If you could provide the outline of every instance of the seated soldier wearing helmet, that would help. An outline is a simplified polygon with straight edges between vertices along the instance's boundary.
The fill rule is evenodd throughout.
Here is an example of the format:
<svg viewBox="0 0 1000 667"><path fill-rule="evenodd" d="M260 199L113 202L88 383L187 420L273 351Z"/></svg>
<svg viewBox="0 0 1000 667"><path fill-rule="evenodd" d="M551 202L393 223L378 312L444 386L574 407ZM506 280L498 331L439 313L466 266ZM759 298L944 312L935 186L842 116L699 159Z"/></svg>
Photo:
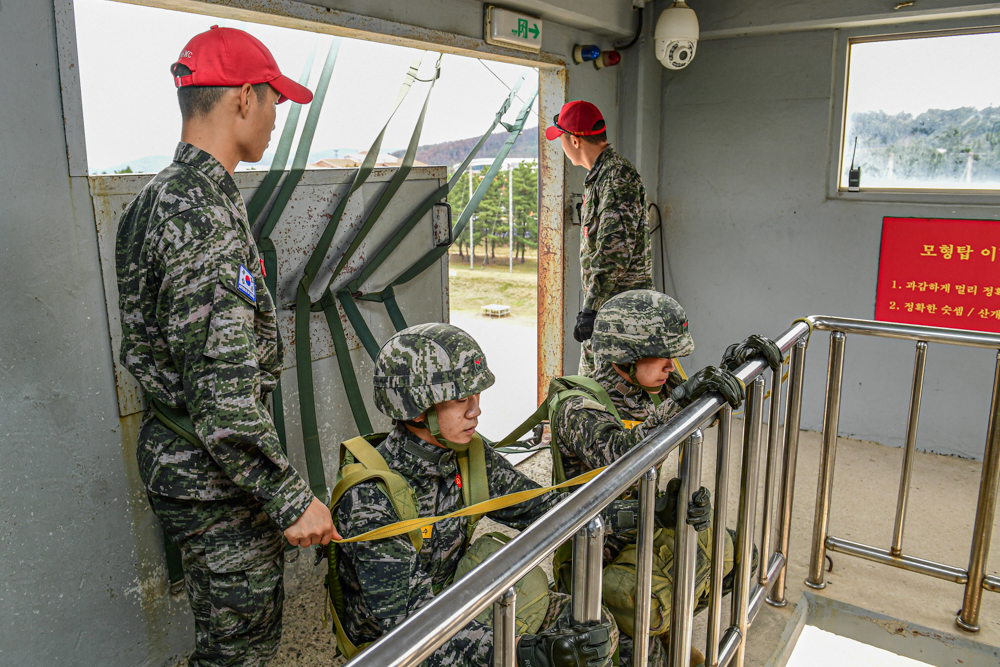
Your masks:
<svg viewBox="0 0 1000 667"><path fill-rule="evenodd" d="M495 381L477 341L460 329L448 324L425 324L408 328L391 337L381 349L374 365L374 397L377 408L395 421L394 429L376 448L391 470L403 476L412 490L419 516L441 516L466 506L464 496L476 475L463 479L461 457L481 442L476 432L480 393ZM353 645L371 642L392 629L453 582L469 546L470 524L467 516L442 520L425 530L419 551L406 536L337 545L337 576L343 589L343 627ZM619 636L609 612L603 624L577 625L569 616L568 596L547 592L547 579L543 577L543 593L549 600L540 625L518 637L517 660L519 667L546 667L553 665L600 667L609 664ZM373 482L362 482L344 492L335 515L340 533L347 539L400 520L388 496ZM423 664L492 666L493 629L479 617L446 642ZM540 487L515 469L487 444L483 445L489 499ZM493 520L516 529L523 529L555 506L562 497L551 491L532 500L486 514ZM616 501L602 515L614 531L635 527L636 501ZM657 524L665 525L677 519L658 512Z"/></svg>
<svg viewBox="0 0 1000 667"><path fill-rule="evenodd" d="M755 354L762 354L773 368L781 363L781 353L771 340L755 335L727 350L720 367L707 366L685 381L676 371L675 359L692 354L694 344L683 309L673 298L652 290L633 290L616 295L603 305L596 317L592 342L596 366L594 378L618 412L619 420L601 402L574 395L561 402L550 417L553 444L566 478L613 463L683 408L707 392L718 391L735 409L742 403L745 387L731 372ZM623 632L620 643L622 665L631 664L630 624L621 620L632 615L629 608L618 609L612 600L617 573L605 571L605 603L615 612ZM707 591L709 537L707 512L704 521L696 525L699 531L698 592ZM619 550L635 540L635 531L626 531L609 536L605 564L617 558ZM651 641L649 665L666 665L666 654L659 641ZM681 481L675 477L667 486L667 493L658 500L657 509L675 500ZM693 500L693 505L707 499L707 490L702 488ZM700 652L692 651L692 666L700 663ZM673 536L671 525L658 540ZM634 603L623 597L623 608ZM664 599L669 599L670 590L663 590ZM727 554L731 552L732 544L726 544ZM671 563L664 563L667 572Z"/></svg>

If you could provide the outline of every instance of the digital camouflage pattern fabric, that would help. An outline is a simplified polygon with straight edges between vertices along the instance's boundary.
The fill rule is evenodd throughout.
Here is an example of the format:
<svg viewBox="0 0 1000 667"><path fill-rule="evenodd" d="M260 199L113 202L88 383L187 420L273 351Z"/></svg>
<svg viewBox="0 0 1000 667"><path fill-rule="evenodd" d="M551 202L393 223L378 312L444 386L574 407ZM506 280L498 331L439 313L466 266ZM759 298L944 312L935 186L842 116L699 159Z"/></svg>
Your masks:
<svg viewBox="0 0 1000 667"><path fill-rule="evenodd" d="M662 293L647 289L637 289L616 295L607 301L597 314L592 341L596 366L600 368L612 364L627 365L641 358L654 357L673 359L690 355L694 350L694 342L688 330L688 319L684 310L676 300Z"/></svg>
<svg viewBox="0 0 1000 667"><path fill-rule="evenodd" d="M410 420L420 415L433 405L479 393L493 385L495 379L477 342L463 330L450 324L428 323L410 327L395 334L383 345L376 359L373 381L375 405L379 410L394 420Z"/></svg>
<svg viewBox="0 0 1000 667"><path fill-rule="evenodd" d="M402 622L407 616L423 606L452 581L458 564L467 549L468 517L460 517L436 522L424 538L419 554L405 535L371 542L345 543L337 546L339 575L344 592L345 613L342 619L347 634L355 644L373 641ZM377 449L392 469L405 477L413 491L421 517L446 514L463 506L456 452L427 443L399 424ZM364 482L345 492L335 516L340 534L346 538L398 521L387 495L373 482ZM493 628L474 620L438 649L425 663L426 667L465 666L492 666ZM490 498L539 487L487 445L485 449ZM563 497L552 491L533 500L489 514L491 519L516 529L525 528L555 506ZM602 514L615 531L635 526L635 501L618 501ZM553 605L562 605L559 595L553 594Z"/></svg>
<svg viewBox="0 0 1000 667"><path fill-rule="evenodd" d="M640 176L633 166L609 145L598 157L585 179L583 204L581 210L582 234L580 252L583 300L580 308L599 311L606 301L616 294L632 289L649 289L653 287L646 195ZM579 374L592 376L594 368L591 340L582 342Z"/></svg>
<svg viewBox="0 0 1000 667"><path fill-rule="evenodd" d="M150 501L169 539L181 545L186 589L195 621L195 650L189 661L190 667L263 667L273 658L279 646L281 635L283 598L283 541L270 518L258 502L240 497L211 501L185 500L150 494Z"/></svg>
<svg viewBox="0 0 1000 667"><path fill-rule="evenodd" d="M188 502L190 516L179 523L210 525L206 502L221 501L261 511L270 519L270 538L280 543L281 533L305 511L313 497L305 481L293 470L282 451L265 403L276 385L283 354L272 299L265 286L257 253L246 218L245 205L233 179L213 156L181 141L172 164L152 179L122 213L117 234L116 265L122 328L121 362L134 375L147 395L189 413L202 446L194 446L162 425L147 411L137 444L139 471L149 495ZM220 604L213 596L226 594L224 584L217 585L213 573L205 587L192 582L197 570L185 575L193 609ZM269 566L267 560L251 559L224 573L231 580L241 570L255 594L281 597L266 580L250 573ZM197 630L224 644L228 636L263 632L257 625L267 619L244 618L242 627L219 630L203 625L196 612ZM194 557L197 545L182 540L179 544L185 561ZM207 660L198 664L229 664Z"/></svg>
<svg viewBox="0 0 1000 667"><path fill-rule="evenodd" d="M622 419L636 424L629 429L597 402L576 395L564 401L556 414L549 417L552 437L560 452L567 478L613 463L644 439L652 430L665 423L681 409L668 398L672 383L660 390L663 400L657 405L645 390L626 381L613 367L612 362L625 366L640 358L652 356L672 358L689 354L695 346L688 331L686 314L676 301L661 293L646 289L628 291L610 298L598 312L592 341L594 358L598 364L591 375L606 391ZM625 545L635 541L635 531L621 531L609 537L610 557L606 556L606 566ZM658 637L650 639L650 665L667 665L667 652ZM631 665L632 645L631 638L623 634L620 641L622 666ZM708 560L699 552L699 565Z"/></svg>

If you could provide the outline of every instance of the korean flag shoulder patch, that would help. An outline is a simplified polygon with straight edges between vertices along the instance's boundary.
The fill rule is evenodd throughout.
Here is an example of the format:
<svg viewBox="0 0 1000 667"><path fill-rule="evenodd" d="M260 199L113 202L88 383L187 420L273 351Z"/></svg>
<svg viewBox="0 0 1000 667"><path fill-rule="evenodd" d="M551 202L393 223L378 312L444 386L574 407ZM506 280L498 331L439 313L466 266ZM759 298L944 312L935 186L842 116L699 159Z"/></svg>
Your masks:
<svg viewBox="0 0 1000 667"><path fill-rule="evenodd" d="M253 303L256 304L256 288L254 276L247 270L245 266L241 264L239 268L239 273L237 285L238 290Z"/></svg>

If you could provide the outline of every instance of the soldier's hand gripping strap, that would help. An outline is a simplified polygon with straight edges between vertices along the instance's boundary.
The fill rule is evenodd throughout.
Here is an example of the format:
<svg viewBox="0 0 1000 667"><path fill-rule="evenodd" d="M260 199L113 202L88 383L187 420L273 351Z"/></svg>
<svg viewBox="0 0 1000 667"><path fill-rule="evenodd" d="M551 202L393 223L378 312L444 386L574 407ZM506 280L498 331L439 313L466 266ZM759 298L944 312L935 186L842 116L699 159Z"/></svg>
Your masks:
<svg viewBox="0 0 1000 667"><path fill-rule="evenodd" d="M568 617L562 617L551 627L538 634L522 636L518 644L516 654L518 667L604 667L610 663L610 635L611 631L610 622L586 624L576 624Z"/></svg>

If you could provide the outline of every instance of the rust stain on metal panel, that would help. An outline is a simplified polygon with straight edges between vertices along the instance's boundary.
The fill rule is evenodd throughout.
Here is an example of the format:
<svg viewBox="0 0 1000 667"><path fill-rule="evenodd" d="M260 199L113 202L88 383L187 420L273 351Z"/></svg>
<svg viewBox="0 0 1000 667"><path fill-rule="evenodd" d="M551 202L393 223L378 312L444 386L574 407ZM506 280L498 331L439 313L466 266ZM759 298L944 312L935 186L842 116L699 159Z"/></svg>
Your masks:
<svg viewBox="0 0 1000 667"><path fill-rule="evenodd" d="M537 396L539 403L545 398L550 379L562 375L563 343L563 298L564 280L563 231L564 159L560 143L546 141L544 137L544 123L539 123L539 218L538 241L538 361ZM540 69L539 74L539 116L544 119L553 117L562 106L566 91L567 73L566 69L550 70Z"/></svg>

